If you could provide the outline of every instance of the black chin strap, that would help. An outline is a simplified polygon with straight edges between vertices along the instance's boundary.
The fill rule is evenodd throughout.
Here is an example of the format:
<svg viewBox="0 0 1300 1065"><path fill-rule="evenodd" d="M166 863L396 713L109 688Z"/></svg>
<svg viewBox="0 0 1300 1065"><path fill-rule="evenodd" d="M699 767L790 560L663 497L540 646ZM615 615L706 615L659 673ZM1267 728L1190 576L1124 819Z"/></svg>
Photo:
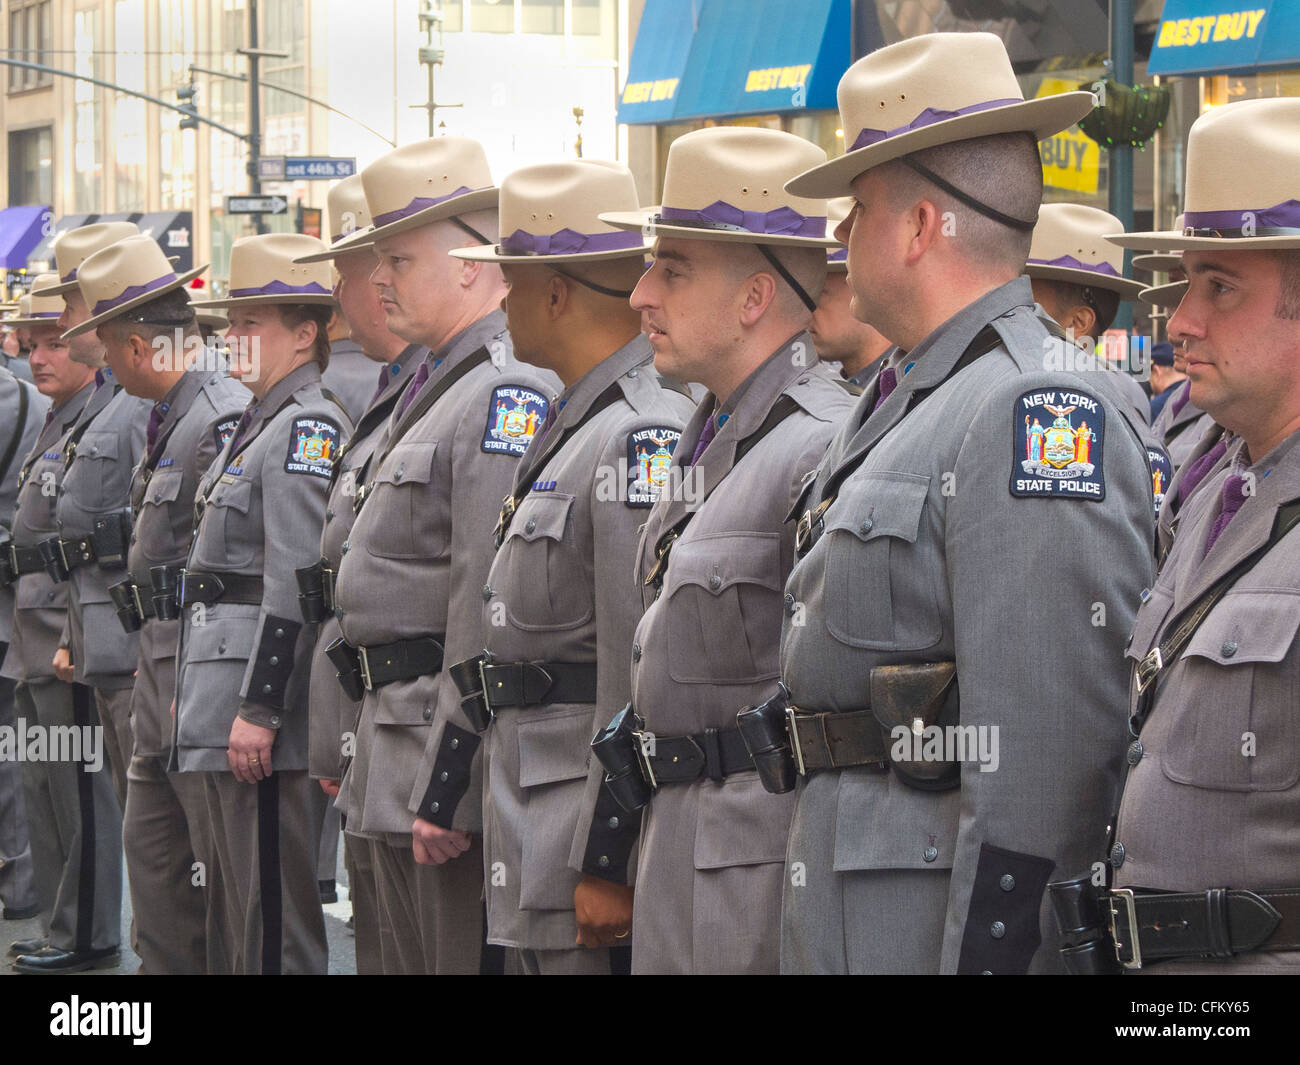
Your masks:
<svg viewBox="0 0 1300 1065"><path fill-rule="evenodd" d="M482 234L459 218L460 217L452 216L447 219L463 231L476 239L482 244L486 246L491 246L494 242L489 240Z"/></svg>
<svg viewBox="0 0 1300 1065"><path fill-rule="evenodd" d="M786 268L780 262L767 245L757 244L758 249L773 267L793 290L811 312L816 312L817 304Z"/></svg>
<svg viewBox="0 0 1300 1065"><path fill-rule="evenodd" d="M1020 231L1032 231L1037 223L1037 218L1028 221L1005 214L986 204L960 189L910 156L904 155L899 160L927 180L972 209L1001 224Z"/></svg>
<svg viewBox="0 0 1300 1065"><path fill-rule="evenodd" d="M623 290L611 288L594 283L560 268L556 266L550 266L553 271L587 288L604 295L617 298L630 299L633 290Z"/></svg>

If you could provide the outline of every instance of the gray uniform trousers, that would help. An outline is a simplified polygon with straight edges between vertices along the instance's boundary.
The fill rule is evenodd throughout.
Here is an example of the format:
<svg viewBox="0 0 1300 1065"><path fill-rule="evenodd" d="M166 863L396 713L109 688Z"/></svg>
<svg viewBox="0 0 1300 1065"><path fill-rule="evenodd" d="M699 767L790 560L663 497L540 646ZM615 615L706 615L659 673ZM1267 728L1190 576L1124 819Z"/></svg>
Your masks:
<svg viewBox="0 0 1300 1065"><path fill-rule="evenodd" d="M344 860L348 878L348 888L354 922L355 952L355 970L358 975L376 975L384 972L380 939L377 891L374 866L374 849L376 841L344 831Z"/></svg>
<svg viewBox="0 0 1300 1065"><path fill-rule="evenodd" d="M103 741L106 760L111 773L113 789L121 811L125 811L127 796L127 778L133 747L130 713L132 689L111 689L96 687L93 690L96 707L103 727Z"/></svg>
<svg viewBox="0 0 1300 1065"><path fill-rule="evenodd" d="M26 813L23 797L21 764L16 760L0 760L0 900L6 912L28 909L37 902L30 845L28 838ZM0 678L0 729L14 728L16 724L15 697L15 682L7 678Z"/></svg>

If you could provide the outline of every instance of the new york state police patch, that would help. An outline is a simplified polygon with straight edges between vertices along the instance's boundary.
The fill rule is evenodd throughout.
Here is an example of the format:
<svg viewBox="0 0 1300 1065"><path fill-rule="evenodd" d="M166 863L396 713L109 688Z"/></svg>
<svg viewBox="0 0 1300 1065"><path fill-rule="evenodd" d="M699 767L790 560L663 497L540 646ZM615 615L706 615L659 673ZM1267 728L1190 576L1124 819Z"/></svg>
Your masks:
<svg viewBox="0 0 1300 1065"><path fill-rule="evenodd" d="M1168 455L1162 448L1149 446L1146 449L1153 482L1153 498L1155 514L1158 521L1173 473L1172 463Z"/></svg>
<svg viewBox="0 0 1300 1065"><path fill-rule="evenodd" d="M1103 455L1105 432L1105 410L1096 399L1082 391L1044 390L1022 394L1015 403L1013 413L1013 458L1010 486L1011 495L1022 497L1060 497L1103 501L1105 494Z"/></svg>
<svg viewBox="0 0 1300 1065"><path fill-rule="evenodd" d="M303 417L294 419L290 432L289 450L285 465L285 472L299 474L313 474L329 478L341 435L340 428L329 419Z"/></svg>
<svg viewBox="0 0 1300 1065"><path fill-rule="evenodd" d="M651 426L627 434L627 463L626 504L631 507L650 507L669 485L673 451L680 437L680 431L668 427Z"/></svg>
<svg viewBox="0 0 1300 1065"><path fill-rule="evenodd" d="M239 423L239 416L232 416L217 422L213 426L214 441L219 452L223 449L233 434Z"/></svg>
<svg viewBox="0 0 1300 1065"><path fill-rule="evenodd" d="M522 456L536 432L541 428L550 403L545 396L532 389L521 386L504 385L494 388L489 401L487 418L480 450L486 452Z"/></svg>

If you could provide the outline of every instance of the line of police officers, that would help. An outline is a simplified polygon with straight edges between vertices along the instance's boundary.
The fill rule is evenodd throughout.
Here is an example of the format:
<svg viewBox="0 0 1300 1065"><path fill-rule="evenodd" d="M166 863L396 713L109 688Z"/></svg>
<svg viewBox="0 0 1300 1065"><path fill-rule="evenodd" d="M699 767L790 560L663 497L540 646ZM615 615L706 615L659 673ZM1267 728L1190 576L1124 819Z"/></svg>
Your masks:
<svg viewBox="0 0 1300 1065"><path fill-rule="evenodd" d="M59 238L59 273L32 294L33 373L54 406L24 462L9 565L17 601L9 658L21 714L32 723L103 721L126 797L125 845L140 953L147 971L323 972L326 957L314 869L326 794L342 812L360 972L1098 972L1147 966L1294 968L1297 935L1295 558L1300 294L1292 100L1229 105L1193 127L1184 233L1120 235L1111 215L1072 205L1044 206L1035 140L1074 124L1094 103L1086 92L1024 102L1000 40L988 34L935 34L886 47L852 65L839 86L849 153L835 161L801 138L767 129L707 128L673 142L660 207L642 209L623 167L578 161L523 168L494 188L479 144L451 136L399 148L329 193L334 240L257 236L236 242L228 299L233 372L253 394L175 348L197 332L183 286L151 240L90 226ZM113 797L103 780L64 763L23 766L46 943L16 944L21 971L66 971L115 962ZM1084 360L1138 284L1124 278L1117 245L1183 250L1190 285L1170 326L1191 382L1169 422L1191 403L1218 419L1176 475L1129 377ZM378 378L356 426L321 383L331 260L337 301ZM810 321L862 381L862 394L819 361ZM59 293L67 302L55 327L35 316ZM828 237L827 197L849 196L838 222ZM93 331L110 368L90 380ZM866 329L847 343L843 300Z"/></svg>

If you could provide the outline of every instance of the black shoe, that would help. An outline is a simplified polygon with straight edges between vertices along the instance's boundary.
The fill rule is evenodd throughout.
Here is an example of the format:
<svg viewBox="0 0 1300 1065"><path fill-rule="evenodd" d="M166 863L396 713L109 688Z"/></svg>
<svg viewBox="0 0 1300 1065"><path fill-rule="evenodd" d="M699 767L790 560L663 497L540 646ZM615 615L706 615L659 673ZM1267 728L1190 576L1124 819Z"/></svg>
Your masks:
<svg viewBox="0 0 1300 1065"><path fill-rule="evenodd" d="M6 907L0 919L11 921L18 921L27 920L35 917L41 912L39 904L34 904L30 906L22 908Z"/></svg>
<svg viewBox="0 0 1300 1065"><path fill-rule="evenodd" d="M111 947L98 950L68 951L53 947L47 947L37 953L19 956L12 966L16 971L32 974L50 974L79 972L89 969L115 968L119 963L119 947Z"/></svg>
<svg viewBox="0 0 1300 1065"><path fill-rule="evenodd" d="M331 879L318 881L318 890L321 904L337 903L338 897L335 880Z"/></svg>
<svg viewBox="0 0 1300 1065"><path fill-rule="evenodd" d="M8 950L8 955L12 957L23 955L35 954L48 946L48 939L43 937L35 937L30 939L19 940L12 942Z"/></svg>

